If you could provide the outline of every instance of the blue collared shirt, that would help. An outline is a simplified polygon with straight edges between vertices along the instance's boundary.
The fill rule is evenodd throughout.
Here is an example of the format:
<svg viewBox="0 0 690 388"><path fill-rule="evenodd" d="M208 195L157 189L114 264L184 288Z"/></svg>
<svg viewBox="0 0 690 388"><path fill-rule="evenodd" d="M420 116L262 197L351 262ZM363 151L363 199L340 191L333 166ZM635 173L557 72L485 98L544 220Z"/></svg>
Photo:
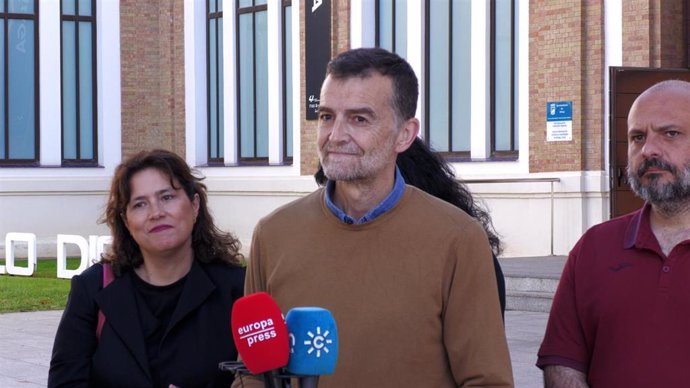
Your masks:
<svg viewBox="0 0 690 388"><path fill-rule="evenodd" d="M372 221L372 220L393 208L400 200L404 193L406 185L404 180L397 166L396 167L395 180L393 188L387 197L373 209L367 213L360 219L356 220L349 216L334 204L332 200L333 193L335 186L335 182L329 180L327 183L325 199L326 204L330 211L341 221L348 224L361 224Z"/></svg>

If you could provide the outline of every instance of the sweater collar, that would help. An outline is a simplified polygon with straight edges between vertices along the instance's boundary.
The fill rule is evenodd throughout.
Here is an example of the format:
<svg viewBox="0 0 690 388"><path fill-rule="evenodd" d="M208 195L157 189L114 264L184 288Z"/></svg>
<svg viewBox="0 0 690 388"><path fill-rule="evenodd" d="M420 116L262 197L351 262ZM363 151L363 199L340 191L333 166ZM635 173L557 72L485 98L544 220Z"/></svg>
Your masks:
<svg viewBox="0 0 690 388"><path fill-rule="evenodd" d="M405 182L398 167L396 165L395 174L395 181L392 191L378 205L368 212L361 218L356 220L349 216L341 209L336 206L332 199L335 187L335 182L330 180L327 182L325 200L326 205L331 212L341 221L347 224L361 224L372 221L379 216L392 209L399 202L403 195L405 190Z"/></svg>

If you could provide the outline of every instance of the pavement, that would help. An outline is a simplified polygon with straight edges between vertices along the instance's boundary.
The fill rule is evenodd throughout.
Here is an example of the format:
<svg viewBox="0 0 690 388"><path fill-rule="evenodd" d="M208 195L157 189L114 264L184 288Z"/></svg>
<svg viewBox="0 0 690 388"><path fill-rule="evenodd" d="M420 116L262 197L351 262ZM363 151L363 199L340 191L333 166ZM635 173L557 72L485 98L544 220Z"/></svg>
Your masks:
<svg viewBox="0 0 690 388"><path fill-rule="evenodd" d="M542 371L535 366L537 351L542 341L545 330L548 317L548 313L538 312L506 311L505 317L506 333L512 364L514 380L516 388L536 388L543 387Z"/></svg>
<svg viewBox="0 0 690 388"><path fill-rule="evenodd" d="M10 313L0 314L0 387L9 388L23 388L46 387L49 365L54 337L62 312L58 311L43 311L39 312Z"/></svg>
<svg viewBox="0 0 690 388"><path fill-rule="evenodd" d="M46 387L51 351L55 334L62 312L58 311L44 311L0 314L0 388L23 388ZM537 350L542 340L548 315L542 312L506 311L505 317L506 333L511 357L516 388L532 388L543 387L541 371L535 366ZM531 274L556 276L560 275L565 257L551 257L542 258L500 259L505 276Z"/></svg>

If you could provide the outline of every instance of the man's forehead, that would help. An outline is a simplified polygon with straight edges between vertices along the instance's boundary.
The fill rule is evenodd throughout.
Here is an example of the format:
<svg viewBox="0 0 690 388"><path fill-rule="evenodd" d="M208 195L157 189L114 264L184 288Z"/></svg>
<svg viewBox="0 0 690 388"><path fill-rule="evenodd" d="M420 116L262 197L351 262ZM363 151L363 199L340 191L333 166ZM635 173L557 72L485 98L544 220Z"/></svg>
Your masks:
<svg viewBox="0 0 690 388"><path fill-rule="evenodd" d="M667 93L655 93L647 95L635 101L629 112L627 120L628 131L644 130L650 127L658 129L676 127L690 127L690 108L690 95L686 96L674 96Z"/></svg>
<svg viewBox="0 0 690 388"><path fill-rule="evenodd" d="M667 82L655 85L648 89L638 96L633 105L633 106L641 104L654 103L661 101L677 101L690 102L690 83L682 82Z"/></svg>

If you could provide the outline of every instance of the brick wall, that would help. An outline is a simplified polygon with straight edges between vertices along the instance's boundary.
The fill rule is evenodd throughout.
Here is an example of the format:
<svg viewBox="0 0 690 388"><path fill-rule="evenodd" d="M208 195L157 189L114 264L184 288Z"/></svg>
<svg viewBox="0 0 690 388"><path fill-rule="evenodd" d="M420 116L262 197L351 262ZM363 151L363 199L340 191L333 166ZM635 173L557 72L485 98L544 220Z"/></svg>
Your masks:
<svg viewBox="0 0 690 388"><path fill-rule="evenodd" d="M300 96L299 100L300 108L300 138L301 142L300 146L301 158L300 169L301 175L308 175L312 174L316 171L318 164L318 158L316 150L316 121L311 120L307 121L306 116L305 98L306 92L305 63L305 20L303 16L305 13L305 1L299 2L300 22Z"/></svg>
<svg viewBox="0 0 690 388"><path fill-rule="evenodd" d="M301 175L311 175L315 173L318 167L317 138L317 120L305 120L306 114L306 110L304 104L300 102L301 127L301 163L300 167ZM346 50L350 48L349 34L350 26L350 2L343 0L331 0L331 51L332 57L338 53ZM304 61L305 55L304 44L301 44L300 55L301 76L300 83L300 101L304 101L305 91L305 74ZM301 18L300 33L300 38L301 42L305 42L305 29L304 18ZM300 2L300 11L303 16L305 4L310 2Z"/></svg>
<svg viewBox="0 0 690 388"><path fill-rule="evenodd" d="M530 150L530 172L537 172L559 170L578 170L581 163L580 142L582 102L580 98L582 75L581 47L583 38L581 24L582 19L580 1L553 2L546 0L538 0L530 2L529 50L530 54L529 67L530 91L529 112L530 132L529 136ZM573 141L565 142L546 142L546 103L550 101L573 101Z"/></svg>
<svg viewBox="0 0 690 388"><path fill-rule="evenodd" d="M604 114L604 22L603 1L588 1L583 4L583 21L584 37L582 54L584 63L582 77L582 110L581 123L582 143L581 148L583 164L582 169L589 171L603 170L604 166L604 122L606 118Z"/></svg>
<svg viewBox="0 0 690 388"><path fill-rule="evenodd" d="M122 131L122 150L124 158L143 149L164 148L184 155L185 124L184 119L184 69L183 2L172 0L151 0L147 1L123 0L120 2L121 30Z"/></svg>
<svg viewBox="0 0 690 388"><path fill-rule="evenodd" d="M349 38L350 32L350 1L333 0L332 11L332 52L334 57L337 54L350 49L350 42Z"/></svg>
<svg viewBox="0 0 690 388"><path fill-rule="evenodd" d="M688 40L684 19L690 2L686 0L627 0L622 2L623 8L623 66L662 68L688 67Z"/></svg>
<svg viewBox="0 0 690 388"><path fill-rule="evenodd" d="M603 169L604 143L604 84L604 27L603 0L564 1L532 0L530 4L530 114L530 172L586 170L599 170ZM688 35L686 22L689 0L627 0L622 2L623 26L623 66L676 68L688 66ZM568 100L573 102L573 142L545 142L545 107L546 101Z"/></svg>
<svg viewBox="0 0 690 388"><path fill-rule="evenodd" d="M660 10L658 36L655 36L656 41L660 42L658 52L659 66L671 68L688 67L686 47L687 43L685 32L685 26L684 22L686 1L682 0L675 0L671 1L663 0L659 0Z"/></svg>
<svg viewBox="0 0 690 388"><path fill-rule="evenodd" d="M623 65L645 67L650 65L650 0L629 0L622 2L623 28Z"/></svg>
<svg viewBox="0 0 690 388"><path fill-rule="evenodd" d="M603 64L604 59L603 24L603 0L581 1L561 1L537 0L530 2L529 48L530 52L529 67L530 91L529 110L530 172L601 170L603 166ZM573 141L546 142L546 103L553 101L573 101Z"/></svg>

